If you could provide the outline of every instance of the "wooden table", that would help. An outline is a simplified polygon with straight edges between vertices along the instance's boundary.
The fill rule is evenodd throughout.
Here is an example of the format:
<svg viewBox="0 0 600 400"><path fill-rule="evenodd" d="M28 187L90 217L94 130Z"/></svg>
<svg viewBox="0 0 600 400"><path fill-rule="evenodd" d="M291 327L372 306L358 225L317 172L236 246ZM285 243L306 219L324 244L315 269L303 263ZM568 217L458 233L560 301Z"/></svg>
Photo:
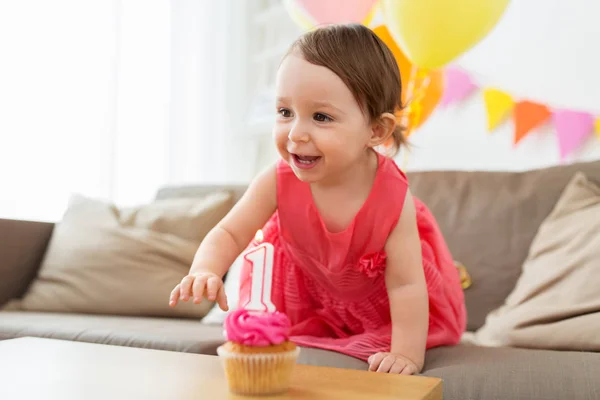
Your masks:
<svg viewBox="0 0 600 400"><path fill-rule="evenodd" d="M0 399L90 400L97 399L126 400L149 399L205 399L210 400L251 398L229 394L223 370L218 357L192 354L35 338L21 338L10 340L0 341ZM435 378L402 376L360 371L298 365L295 370L290 390L287 394L267 399L351 399L442 400L442 381Z"/></svg>

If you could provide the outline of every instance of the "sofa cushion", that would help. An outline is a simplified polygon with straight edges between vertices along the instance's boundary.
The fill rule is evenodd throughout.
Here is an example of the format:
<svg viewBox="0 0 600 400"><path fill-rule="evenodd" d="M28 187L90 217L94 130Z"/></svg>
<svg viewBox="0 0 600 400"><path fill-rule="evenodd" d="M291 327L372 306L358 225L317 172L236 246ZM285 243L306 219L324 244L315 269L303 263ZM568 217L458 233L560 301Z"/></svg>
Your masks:
<svg viewBox="0 0 600 400"><path fill-rule="evenodd" d="M27 336L105 344L204 354L216 355L216 349L223 341L223 327L202 325L199 321L186 319L134 317L99 315L88 315L68 313L52 313L18 312L5 311L0 313L0 340Z"/></svg>
<svg viewBox="0 0 600 400"><path fill-rule="evenodd" d="M206 234L223 218L233 205L231 194L226 192L214 192L203 197L184 199L174 199L162 200L136 207L120 208L108 203L79 196L73 198L62 220L56 226L38 275L23 298L7 304L6 309L15 310L85 313L163 317L186 317L203 318L213 304L206 301L199 305L183 303L174 308L169 308L168 299L171 291L188 271L198 247Z"/></svg>
<svg viewBox="0 0 600 400"><path fill-rule="evenodd" d="M488 172L448 171L414 172L408 174L412 193L423 201L431 210L438 222L454 257L466 266L472 278L472 286L464 292L468 315L468 330L474 331L483 325L487 314L500 306L516 284L533 239L541 223L550 213L566 185L577 171L582 171L593 181L600 184L600 161L521 172Z"/></svg>
<svg viewBox="0 0 600 400"><path fill-rule="evenodd" d="M592 400L600 398L600 382L597 378L600 374L600 354L596 353L550 351L546 350L534 350L511 348L490 348L463 345L454 347L442 347L429 350L426 357L424 375L443 379L443 400L493 400L497 399L524 400L534 399L555 400Z"/></svg>
<svg viewBox="0 0 600 400"><path fill-rule="evenodd" d="M303 347L298 358L298 364L348 369L361 370L365 371L368 370L368 364L362 360L336 352L313 348L309 348Z"/></svg>
<svg viewBox="0 0 600 400"><path fill-rule="evenodd" d="M133 347L211 355L217 355L216 348L224 342L223 328L219 325L206 325L199 322L185 319L134 317L51 313L17 312L0 312L0 340L22 337L37 337ZM318 349L302 348L298 362L302 364L366 370L367 364L358 359L341 354Z"/></svg>
<svg viewBox="0 0 600 400"><path fill-rule="evenodd" d="M533 242L521 276L514 290L507 298L503 306L488 315L485 325L475 333L475 340L478 345L523 347L543 349L600 351L600 273L600 193L600 187L589 182L584 174L577 173L568 185L553 211L543 222Z"/></svg>

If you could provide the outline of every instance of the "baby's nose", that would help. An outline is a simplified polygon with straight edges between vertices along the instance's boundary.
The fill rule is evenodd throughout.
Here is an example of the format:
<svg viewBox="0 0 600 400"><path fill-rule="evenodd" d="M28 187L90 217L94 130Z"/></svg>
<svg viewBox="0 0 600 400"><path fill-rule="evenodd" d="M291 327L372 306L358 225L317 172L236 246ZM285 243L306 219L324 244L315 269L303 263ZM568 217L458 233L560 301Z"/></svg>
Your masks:
<svg viewBox="0 0 600 400"><path fill-rule="evenodd" d="M303 128L301 124L295 124L290 130L288 136L289 140L293 142L308 142L310 137L310 133L305 129Z"/></svg>

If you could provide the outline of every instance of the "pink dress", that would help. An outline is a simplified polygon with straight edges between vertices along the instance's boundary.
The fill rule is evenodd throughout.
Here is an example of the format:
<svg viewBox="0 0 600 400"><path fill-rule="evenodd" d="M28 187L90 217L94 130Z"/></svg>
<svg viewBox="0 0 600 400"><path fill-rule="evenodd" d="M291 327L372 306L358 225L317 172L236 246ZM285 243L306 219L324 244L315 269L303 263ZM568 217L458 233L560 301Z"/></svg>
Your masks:
<svg viewBox="0 0 600 400"><path fill-rule="evenodd" d="M280 161L277 166L277 193L278 209L263 229L264 239L275 246L272 299L278 311L285 312L292 322L291 340L301 346L318 348L343 353L366 361L373 353L390 351L391 337L391 316L384 275L386 265L384 247L388 237L399 219L408 185L407 179L392 159L378 154L378 168L372 189L366 201L348 228L341 232L331 233L327 230L314 203L309 184L300 181L286 162ZM423 266L427 284L430 311L427 347L457 344L466 327L466 314L460 280L451 255L432 215L422 202L415 198L418 226L422 247ZM247 264L242 271L240 294L240 306L246 305L250 297L250 269Z"/></svg>

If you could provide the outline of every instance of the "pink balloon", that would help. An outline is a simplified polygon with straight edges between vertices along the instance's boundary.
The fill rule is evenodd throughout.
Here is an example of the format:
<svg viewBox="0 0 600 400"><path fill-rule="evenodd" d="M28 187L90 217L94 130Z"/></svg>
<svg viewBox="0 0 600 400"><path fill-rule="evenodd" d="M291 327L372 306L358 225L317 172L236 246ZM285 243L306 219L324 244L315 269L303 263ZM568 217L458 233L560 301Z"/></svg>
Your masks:
<svg viewBox="0 0 600 400"><path fill-rule="evenodd" d="M325 24L352 23L362 23L377 2L377 0L296 0L296 3L304 9L315 21L318 25Z"/></svg>

